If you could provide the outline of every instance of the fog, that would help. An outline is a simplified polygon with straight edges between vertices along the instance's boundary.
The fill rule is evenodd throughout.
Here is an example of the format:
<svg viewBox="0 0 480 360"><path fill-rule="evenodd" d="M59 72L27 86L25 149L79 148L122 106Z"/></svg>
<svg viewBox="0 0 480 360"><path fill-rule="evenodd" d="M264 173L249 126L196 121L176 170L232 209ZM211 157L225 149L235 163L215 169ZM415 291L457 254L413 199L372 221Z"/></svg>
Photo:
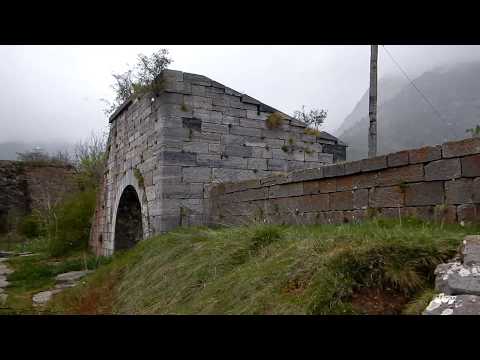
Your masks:
<svg viewBox="0 0 480 360"><path fill-rule="evenodd" d="M150 54L160 48L168 48L173 61L169 68L205 75L236 90L246 93L284 112L291 114L302 106L328 109L328 117L323 129L333 132L351 111L368 87L370 46L366 45L342 46L103 46L92 46L0 46L0 142L15 141L41 142L58 140L72 142L87 137L91 131L98 132L108 130L108 119L101 109L105 107L100 98L112 99L112 73L124 72L129 64L134 64L138 53ZM456 62L480 60L480 46L385 46L412 78L432 68ZM379 46L379 77L388 75L403 76L382 48Z"/></svg>

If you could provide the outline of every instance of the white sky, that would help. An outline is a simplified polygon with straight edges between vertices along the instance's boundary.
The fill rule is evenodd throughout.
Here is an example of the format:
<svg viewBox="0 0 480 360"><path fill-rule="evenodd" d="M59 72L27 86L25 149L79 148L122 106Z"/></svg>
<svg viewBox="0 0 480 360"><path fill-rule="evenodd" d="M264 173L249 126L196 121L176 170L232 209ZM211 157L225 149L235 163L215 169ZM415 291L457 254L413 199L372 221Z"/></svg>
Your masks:
<svg viewBox="0 0 480 360"><path fill-rule="evenodd" d="M340 46L206 46L202 45L188 46L103 46L90 46L0 46L0 142L24 140L33 141L65 140L74 142L87 136L92 131L106 129L108 122L102 110L104 106L99 99L113 97L110 87L112 80L111 74L126 71L127 64L134 64L138 53L150 54L160 48L168 48L174 61L170 68L204 75L290 114L303 105L327 109L329 114L323 130L334 131L352 110L368 86L370 45ZM480 60L480 46L390 46L386 46L412 78L435 66L455 61ZM380 46L379 51L379 77L388 74L402 76Z"/></svg>

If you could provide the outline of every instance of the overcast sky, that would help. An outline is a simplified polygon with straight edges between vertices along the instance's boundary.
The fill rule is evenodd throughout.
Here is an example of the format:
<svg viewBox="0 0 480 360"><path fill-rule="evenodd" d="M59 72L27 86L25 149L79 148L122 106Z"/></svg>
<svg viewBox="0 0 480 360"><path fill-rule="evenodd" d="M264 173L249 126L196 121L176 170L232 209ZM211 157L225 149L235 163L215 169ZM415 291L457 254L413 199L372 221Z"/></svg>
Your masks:
<svg viewBox="0 0 480 360"><path fill-rule="evenodd" d="M64 140L74 142L87 136L92 130L96 132L107 129L108 120L102 111L104 105L99 99L112 97L112 73L124 72L129 64L134 64L138 53L150 54L160 48L168 48L173 61L170 68L204 75L290 114L302 106L328 109L328 117L323 130L333 132L351 111L368 87L370 46L366 45L342 46L228 46L97 46L0 46L0 142L21 140L28 141ZM410 76L414 77L433 67L456 61L480 60L480 46L386 46ZM379 51L379 76L390 75L403 76L380 46Z"/></svg>

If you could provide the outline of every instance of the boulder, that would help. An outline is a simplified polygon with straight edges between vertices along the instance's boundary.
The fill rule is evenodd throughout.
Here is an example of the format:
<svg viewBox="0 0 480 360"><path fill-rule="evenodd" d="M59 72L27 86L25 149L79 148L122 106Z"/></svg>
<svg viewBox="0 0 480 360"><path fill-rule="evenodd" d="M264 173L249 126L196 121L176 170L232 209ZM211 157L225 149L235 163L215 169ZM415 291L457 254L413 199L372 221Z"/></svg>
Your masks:
<svg viewBox="0 0 480 360"><path fill-rule="evenodd" d="M58 289L54 289L56 290L50 290L41 292L34 295L32 299L33 303L34 306L38 306L46 304L51 298L54 295L62 291Z"/></svg>
<svg viewBox="0 0 480 360"><path fill-rule="evenodd" d="M433 299L423 313L423 315L480 315L480 296L470 295L465 295L451 296L441 293Z"/></svg>
<svg viewBox="0 0 480 360"><path fill-rule="evenodd" d="M437 267L435 271L436 278L435 283L435 290L448 295L458 295L462 294L469 295L476 295L480 296L480 266L466 266L458 262L451 262L453 263L442 264Z"/></svg>
<svg viewBox="0 0 480 360"><path fill-rule="evenodd" d="M480 266L480 235L469 235L471 236L466 236L463 242L462 257L463 255L463 263L468 266L472 266L476 265Z"/></svg>

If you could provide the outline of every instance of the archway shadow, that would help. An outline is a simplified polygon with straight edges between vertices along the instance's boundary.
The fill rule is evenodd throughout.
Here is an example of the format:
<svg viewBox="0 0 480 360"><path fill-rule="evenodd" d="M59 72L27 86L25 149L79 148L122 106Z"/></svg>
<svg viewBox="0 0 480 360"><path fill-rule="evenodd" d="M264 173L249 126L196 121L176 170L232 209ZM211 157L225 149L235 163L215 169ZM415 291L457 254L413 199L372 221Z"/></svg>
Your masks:
<svg viewBox="0 0 480 360"><path fill-rule="evenodd" d="M136 245L143 237L141 206L136 190L133 186L129 185L124 190L120 198L116 217L115 228L114 251L128 249Z"/></svg>

